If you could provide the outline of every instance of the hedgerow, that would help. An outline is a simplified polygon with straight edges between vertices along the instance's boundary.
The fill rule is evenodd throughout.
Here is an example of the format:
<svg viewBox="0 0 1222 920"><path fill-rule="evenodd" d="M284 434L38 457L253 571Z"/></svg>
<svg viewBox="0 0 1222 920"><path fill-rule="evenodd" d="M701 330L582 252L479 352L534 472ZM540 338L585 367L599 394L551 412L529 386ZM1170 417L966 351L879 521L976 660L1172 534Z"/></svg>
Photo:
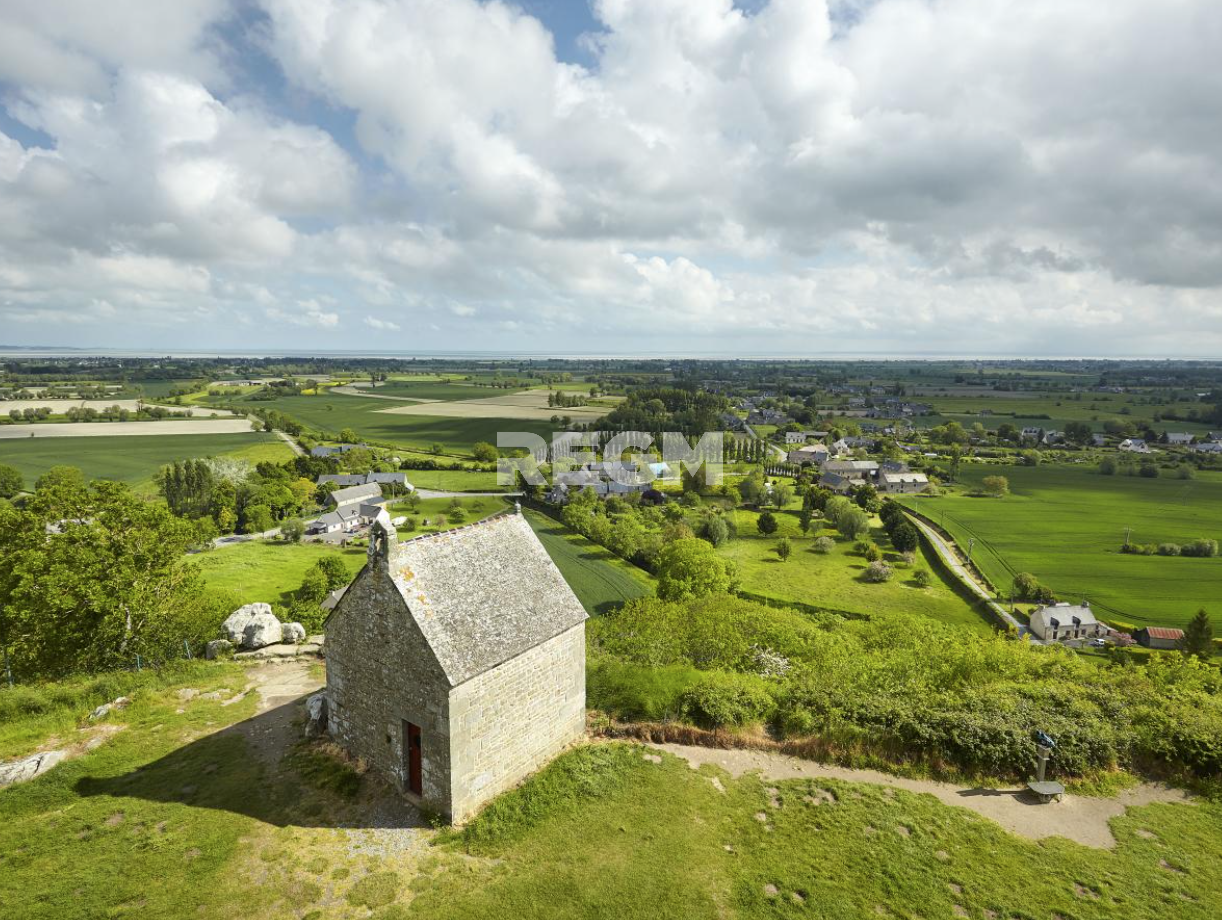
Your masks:
<svg viewBox="0 0 1222 920"><path fill-rule="evenodd" d="M1222 675L1217 667L1175 654L1156 656L1139 665L1120 655L1114 665L1099 667L1062 648L1033 646L998 636L985 636L913 618L878 616L868 620L848 620L829 615L814 617L729 596L713 596L682 604L642 598L591 624L590 705L621 719L682 719L712 729L765 721L780 738L820 737L854 749L899 759L939 764L970 773L1025 778L1036 756L1032 733L1042 729L1057 738L1056 769L1065 775L1083 775L1118 769L1190 773L1203 779L1222 773Z"/></svg>

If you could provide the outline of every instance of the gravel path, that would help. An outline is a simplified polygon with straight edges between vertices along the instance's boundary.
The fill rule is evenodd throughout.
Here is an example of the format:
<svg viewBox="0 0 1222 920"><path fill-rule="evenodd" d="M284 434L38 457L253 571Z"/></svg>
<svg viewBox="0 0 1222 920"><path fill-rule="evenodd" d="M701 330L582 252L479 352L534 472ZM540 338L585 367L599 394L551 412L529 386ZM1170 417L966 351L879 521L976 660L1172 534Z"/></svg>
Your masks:
<svg viewBox="0 0 1222 920"><path fill-rule="evenodd" d="M1035 840L1057 835L1087 846L1111 849L1117 844L1109 825L1110 819L1123 815L1127 808L1156 803L1187 803L1192 801L1188 793L1157 784L1142 784L1111 798L1091 798L1066 795L1062 802L1043 805L1028 797L1025 790L969 788L941 782L903 778L871 770L861 770L825 765L785 755L759 751L718 749L672 744L656 744L650 746L684 759L694 768L704 764L714 764L736 777L748 772L757 772L769 780L828 778L846 781L878 784L932 795L947 805L967 808L997 823L1010 832Z"/></svg>

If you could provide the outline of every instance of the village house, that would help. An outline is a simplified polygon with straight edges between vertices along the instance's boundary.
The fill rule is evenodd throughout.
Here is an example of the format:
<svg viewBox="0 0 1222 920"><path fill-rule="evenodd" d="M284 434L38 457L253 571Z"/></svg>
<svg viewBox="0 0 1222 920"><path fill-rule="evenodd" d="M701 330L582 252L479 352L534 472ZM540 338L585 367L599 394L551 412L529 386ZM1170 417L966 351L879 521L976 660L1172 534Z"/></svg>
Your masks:
<svg viewBox="0 0 1222 920"><path fill-rule="evenodd" d="M382 510L383 499L380 484L370 483L336 490L328 495L332 510L307 523L306 529L311 535L325 534L354 529L371 523Z"/></svg>
<svg viewBox="0 0 1222 920"><path fill-rule="evenodd" d="M347 487L371 484L386 485L404 491L414 491L414 487L408 482L406 473L400 472L371 472L366 474L324 474L317 477L316 484L334 483L342 487Z"/></svg>
<svg viewBox="0 0 1222 920"><path fill-rule="evenodd" d="M461 824L486 802L519 783L585 734L585 624L587 614L521 513L514 513L400 543L386 515L380 516L372 528L368 561L326 621L328 730L336 742L393 782L405 795Z"/></svg>
<svg viewBox="0 0 1222 920"><path fill-rule="evenodd" d="M788 463L801 464L808 464L812 463L820 465L824 463L830 455L827 447L822 444L811 444L789 451L786 458Z"/></svg>
<svg viewBox="0 0 1222 920"><path fill-rule="evenodd" d="M905 470L884 470L879 471L878 480L878 487L879 491L891 494L919 493L929 488L929 480L925 473Z"/></svg>
<svg viewBox="0 0 1222 920"><path fill-rule="evenodd" d="M1186 446L1193 444L1194 436L1192 433L1184 432L1168 432L1166 435L1166 443L1175 446Z"/></svg>
<svg viewBox="0 0 1222 920"><path fill-rule="evenodd" d="M1047 642L1059 642L1086 639L1102 638L1110 632L1109 628L1097 620L1086 601L1079 605L1071 605L1065 601L1053 605L1041 607L1032 613L1029 620L1031 632L1038 638Z"/></svg>
<svg viewBox="0 0 1222 920"><path fill-rule="evenodd" d="M1118 445L1118 449L1122 451L1136 453L1152 453L1151 449L1148 445L1145 440L1137 438L1127 438Z"/></svg>
<svg viewBox="0 0 1222 920"><path fill-rule="evenodd" d="M1134 632L1133 637L1138 644L1151 649L1174 650L1180 648L1185 633L1180 629L1160 627L1145 627Z"/></svg>
<svg viewBox="0 0 1222 920"><path fill-rule="evenodd" d="M1042 440L1044 430L1039 427L1028 426L1022 429L1020 435L1023 440L1030 440L1038 442Z"/></svg>

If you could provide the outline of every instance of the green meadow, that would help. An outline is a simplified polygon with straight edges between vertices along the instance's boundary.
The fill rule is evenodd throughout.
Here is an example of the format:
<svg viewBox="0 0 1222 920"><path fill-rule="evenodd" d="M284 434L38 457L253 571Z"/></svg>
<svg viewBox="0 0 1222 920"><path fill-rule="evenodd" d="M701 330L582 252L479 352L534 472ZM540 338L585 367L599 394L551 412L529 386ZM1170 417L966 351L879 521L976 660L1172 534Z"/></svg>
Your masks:
<svg viewBox="0 0 1222 920"><path fill-rule="evenodd" d="M923 548L912 567L904 569L897 553L887 552L885 560L894 567L892 580L879 584L868 583L862 578L868 562L853 549L853 545L823 521L813 521L809 536L801 536L796 511L775 513L780 526L776 534L765 537L757 531L758 512L741 509L731 512L739 535L724 543L719 552L737 565L743 591L778 601L792 601L826 609L865 614L891 612L921 616L986 632L992 628L982 611L944 579L930 552ZM824 535L837 541L834 550L826 555L813 552L814 541ZM789 559L782 561L774 550L781 536L789 537L793 549ZM888 538L876 520L870 536L885 552L890 549ZM921 588L913 578L921 570L931 573L928 587Z"/></svg>
<svg viewBox="0 0 1222 920"><path fill-rule="evenodd" d="M906 497L902 500L944 526L965 550L974 538L973 559L1003 595L1016 572L1031 572L1066 601L1090 600L1111 618L1137 625L1183 626L1200 607L1222 616L1222 559L1125 555L1120 552L1128 528L1135 543L1185 543L1202 536L1222 540L1222 474L1201 472L1193 479L1104 476L1086 464L1028 467L964 466L960 478L969 489L987 475L1006 475L1012 492L1003 499L977 498L958 491L935 499Z"/></svg>
<svg viewBox="0 0 1222 920"><path fill-rule="evenodd" d="M0 463L11 465L20 470L25 478L27 488L32 488L34 480L53 465L70 465L81 469L87 478L123 481L148 491L154 473L163 465L178 460L221 455L242 457L253 463L263 460L283 461L292 457L291 449L273 433L252 432L246 433L176 435L95 436L75 438L0 439Z"/></svg>
<svg viewBox="0 0 1222 920"><path fill-rule="evenodd" d="M551 518L538 512L526 510L527 519L554 562L587 611L592 614L602 613L631 599L654 593L653 580L648 574Z"/></svg>
<svg viewBox="0 0 1222 920"><path fill-rule="evenodd" d="M284 542L255 540L216 548L189 557L199 568L209 587L232 593L242 604L251 603L287 604L291 599L291 593L300 587L306 571L324 556L339 556L353 578L367 560L364 549L343 550L330 544L310 543L293 544Z"/></svg>

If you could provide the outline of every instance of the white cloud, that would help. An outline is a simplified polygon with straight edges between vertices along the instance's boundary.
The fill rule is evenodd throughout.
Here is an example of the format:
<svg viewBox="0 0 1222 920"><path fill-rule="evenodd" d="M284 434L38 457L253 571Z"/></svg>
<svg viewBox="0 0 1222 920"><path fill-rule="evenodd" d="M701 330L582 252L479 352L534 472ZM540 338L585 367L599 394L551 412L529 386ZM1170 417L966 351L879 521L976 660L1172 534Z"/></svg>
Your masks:
<svg viewBox="0 0 1222 920"><path fill-rule="evenodd" d="M364 321L366 325L376 330L383 331L391 331L396 332L401 331L400 325L391 321L381 319L371 316L367 316Z"/></svg>
<svg viewBox="0 0 1222 920"><path fill-rule="evenodd" d="M500 0L261 0L268 18L256 36L290 80L293 120L277 113L279 93L234 79L234 8L222 0L116 3L111 17L72 16L83 1L22 2L0 15L0 77L14 88L4 103L11 114L54 140L41 151L0 134L0 310L70 311L95 298L148 314L268 316L300 336L326 328L328 343L363 345L362 328L424 330L438 346L522 344L561 350L650 336L652 348L734 347L757 339L781 349L856 347L931 349L1222 352L1222 70L1212 65L1222 6L1203 0L1153 6L1141 0L939 0L774 0L747 14L730 0L597 0L589 68L560 62L545 25ZM347 153L327 130L350 121L357 148ZM162 30L163 41L129 33L135 22Z"/></svg>

